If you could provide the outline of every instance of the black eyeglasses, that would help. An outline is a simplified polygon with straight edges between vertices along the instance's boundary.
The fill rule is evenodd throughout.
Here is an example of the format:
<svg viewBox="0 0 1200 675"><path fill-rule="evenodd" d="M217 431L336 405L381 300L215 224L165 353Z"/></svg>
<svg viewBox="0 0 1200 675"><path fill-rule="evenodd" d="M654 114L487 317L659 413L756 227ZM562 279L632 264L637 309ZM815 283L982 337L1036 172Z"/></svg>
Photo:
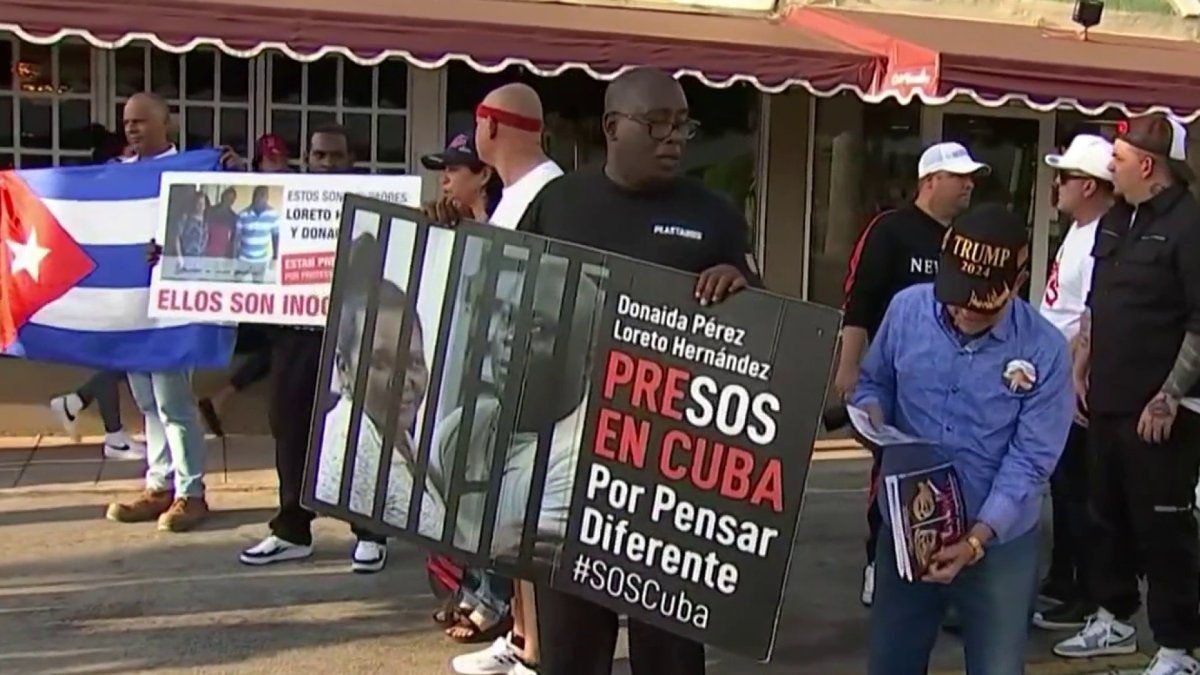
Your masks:
<svg viewBox="0 0 1200 675"><path fill-rule="evenodd" d="M691 119L673 120L652 120L639 115L618 112L614 114L646 127L650 137L657 141L664 141L670 138L677 129L682 130L685 138L689 140L695 138L701 125L699 121Z"/></svg>

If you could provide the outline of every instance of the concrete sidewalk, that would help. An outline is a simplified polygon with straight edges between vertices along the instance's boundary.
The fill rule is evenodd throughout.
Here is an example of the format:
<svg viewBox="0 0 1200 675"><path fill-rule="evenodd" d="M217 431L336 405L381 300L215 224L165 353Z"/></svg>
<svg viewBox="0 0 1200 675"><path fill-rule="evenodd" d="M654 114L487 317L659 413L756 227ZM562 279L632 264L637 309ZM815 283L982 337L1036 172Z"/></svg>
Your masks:
<svg viewBox="0 0 1200 675"><path fill-rule="evenodd" d="M77 443L62 436L38 435L33 437L0 437L0 490L12 494L92 491L107 492L139 491L145 467L144 462L108 460L102 455L103 436L86 436ZM230 435L223 440L212 437L207 438L206 485L211 490L236 490L275 489L277 483L273 439L263 435ZM831 460L863 459L867 453L841 443L822 443L818 450L820 457Z"/></svg>
<svg viewBox="0 0 1200 675"><path fill-rule="evenodd" d="M0 438L0 495L49 494L69 492L136 492L142 490L145 461L121 461L105 459L101 449L103 437L84 437L78 444L64 437L37 436L14 438ZM224 442L214 437L207 440L206 484L211 491L275 489L277 481L275 470L274 445L270 437L255 435L227 437Z"/></svg>

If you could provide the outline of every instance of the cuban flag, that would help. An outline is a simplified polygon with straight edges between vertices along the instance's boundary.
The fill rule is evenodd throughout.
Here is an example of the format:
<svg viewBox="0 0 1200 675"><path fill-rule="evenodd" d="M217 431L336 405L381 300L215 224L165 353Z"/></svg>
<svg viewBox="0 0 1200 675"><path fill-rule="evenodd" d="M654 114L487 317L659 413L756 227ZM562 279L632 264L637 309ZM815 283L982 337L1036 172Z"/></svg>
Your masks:
<svg viewBox="0 0 1200 675"><path fill-rule="evenodd" d="M232 327L148 317L151 271L146 259L146 244L155 237L159 216L160 175L166 171L211 171L219 169L219 150L201 150L133 163L0 172L0 349L6 354L42 361L126 372L152 372L226 366L231 358L235 333Z"/></svg>

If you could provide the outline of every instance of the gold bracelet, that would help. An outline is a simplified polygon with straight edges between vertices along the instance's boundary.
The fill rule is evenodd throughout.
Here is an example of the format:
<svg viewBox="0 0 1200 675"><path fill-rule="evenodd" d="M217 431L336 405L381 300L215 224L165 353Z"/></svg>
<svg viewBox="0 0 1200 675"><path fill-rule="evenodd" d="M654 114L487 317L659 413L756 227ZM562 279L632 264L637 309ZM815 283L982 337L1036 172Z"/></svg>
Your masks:
<svg viewBox="0 0 1200 675"><path fill-rule="evenodd" d="M983 544L977 536L973 535L969 535L965 540L974 552L974 556L971 562L973 564L979 562L984 557L986 552Z"/></svg>

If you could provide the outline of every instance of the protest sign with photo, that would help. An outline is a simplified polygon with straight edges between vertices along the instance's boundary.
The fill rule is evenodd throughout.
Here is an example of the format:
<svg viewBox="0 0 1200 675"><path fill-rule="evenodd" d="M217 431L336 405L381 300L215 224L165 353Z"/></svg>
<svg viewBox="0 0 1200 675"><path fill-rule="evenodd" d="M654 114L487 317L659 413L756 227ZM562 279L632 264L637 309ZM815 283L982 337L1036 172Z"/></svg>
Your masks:
<svg viewBox="0 0 1200 675"><path fill-rule="evenodd" d="M417 205L420 197L420 178L411 176L223 173L167 173L162 176L159 222L156 240L163 248L162 258L153 273L149 314L153 317L231 322L321 326L325 324L343 195L349 191L396 203Z"/></svg>
<svg viewBox="0 0 1200 675"><path fill-rule="evenodd" d="M411 538L463 561L548 579L555 552L564 535L584 414L595 322L603 305L604 256L593 251L470 222L451 229L434 226L419 211L348 195L335 270L319 389L327 398L313 424L308 470L310 508Z"/></svg>
<svg viewBox="0 0 1200 675"><path fill-rule="evenodd" d="M839 312L749 290L714 308L701 308L692 297L696 277L578 246L469 222L450 230L434 225L416 210L348 194L344 208L318 392L324 392L311 431L304 503L310 509L410 540L465 564L555 584L676 632L756 657L769 653L838 328ZM609 595L611 569L623 569L677 600L634 601L622 593ZM581 556L593 561L590 575L573 576L570 569ZM680 607L685 593L693 611L684 621ZM762 618L739 623L750 606ZM780 359L783 349L806 358Z"/></svg>

